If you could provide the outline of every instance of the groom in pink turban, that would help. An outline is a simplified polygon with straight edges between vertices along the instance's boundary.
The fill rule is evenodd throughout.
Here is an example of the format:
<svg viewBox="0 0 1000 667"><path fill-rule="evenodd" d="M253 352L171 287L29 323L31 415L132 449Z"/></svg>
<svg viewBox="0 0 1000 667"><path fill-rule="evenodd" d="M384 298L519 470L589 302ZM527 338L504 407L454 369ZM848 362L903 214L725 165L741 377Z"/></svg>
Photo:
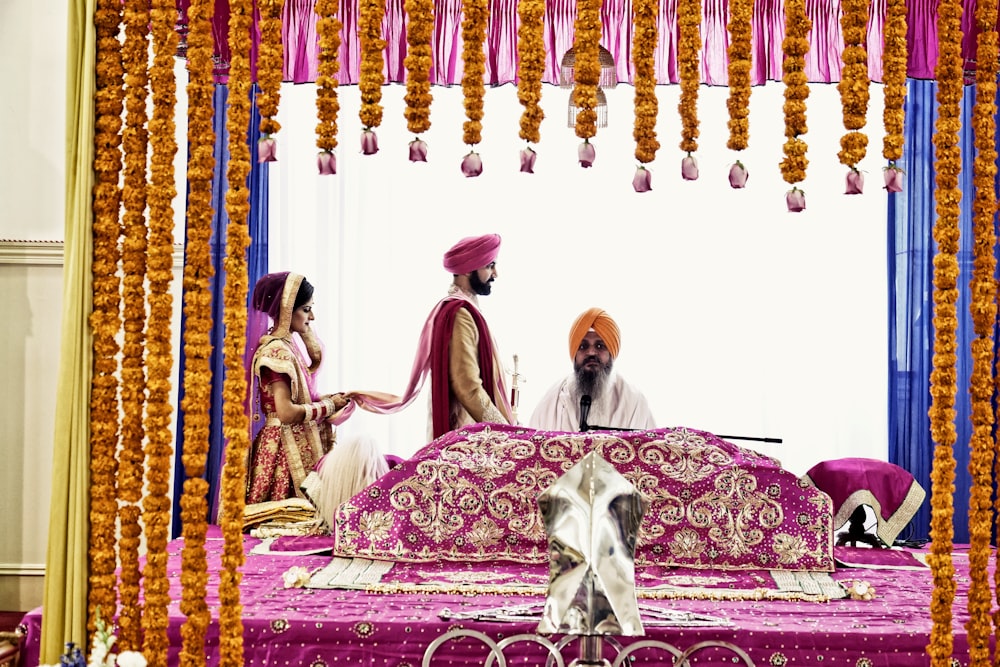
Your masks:
<svg viewBox="0 0 1000 667"><path fill-rule="evenodd" d="M488 295L497 276L496 261L501 242L499 234L463 238L444 254L443 267L454 276L448 294L436 304L425 322L408 385L402 396L372 391L353 391L346 394L351 401L340 417L345 420L356 407L375 413L388 414L404 409L419 393L428 375L431 379L431 404L428 425L428 441L466 425L482 422L509 424L514 423L505 385L503 371L496 345L478 303L478 297Z"/></svg>
<svg viewBox="0 0 1000 667"><path fill-rule="evenodd" d="M495 233L481 236L463 238L444 254L443 267L454 276L447 296L437 304L428 319L428 325L432 327L430 353L430 369L432 396L428 435L432 439L459 427L478 422L513 424L512 411L507 398L502 367L496 345L485 319L479 309L478 297L490 294L497 275L496 261L502 238Z"/></svg>

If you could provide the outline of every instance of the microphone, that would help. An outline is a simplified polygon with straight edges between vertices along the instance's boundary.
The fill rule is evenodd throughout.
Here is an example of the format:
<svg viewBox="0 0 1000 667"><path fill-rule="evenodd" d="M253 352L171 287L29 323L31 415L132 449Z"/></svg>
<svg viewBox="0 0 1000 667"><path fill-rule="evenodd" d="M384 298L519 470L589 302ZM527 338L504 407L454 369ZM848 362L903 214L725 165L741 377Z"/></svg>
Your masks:
<svg viewBox="0 0 1000 667"><path fill-rule="evenodd" d="M583 395L580 399L580 424L579 429L582 433L588 430L587 418L589 415L592 399L589 395Z"/></svg>

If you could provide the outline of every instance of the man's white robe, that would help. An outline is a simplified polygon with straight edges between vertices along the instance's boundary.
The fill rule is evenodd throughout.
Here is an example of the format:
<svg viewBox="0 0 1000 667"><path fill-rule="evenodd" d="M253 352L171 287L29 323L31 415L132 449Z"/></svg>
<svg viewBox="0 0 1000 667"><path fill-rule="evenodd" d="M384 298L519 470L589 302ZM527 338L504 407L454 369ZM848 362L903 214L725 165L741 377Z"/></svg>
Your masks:
<svg viewBox="0 0 1000 667"><path fill-rule="evenodd" d="M615 373L608 380L602 395L593 399L587 419L588 425L612 428L637 429L655 429L656 424L645 396ZM580 431L580 406L578 394L574 393L575 378L571 375L551 387L538 403L529 421L529 426L539 430L562 431Z"/></svg>

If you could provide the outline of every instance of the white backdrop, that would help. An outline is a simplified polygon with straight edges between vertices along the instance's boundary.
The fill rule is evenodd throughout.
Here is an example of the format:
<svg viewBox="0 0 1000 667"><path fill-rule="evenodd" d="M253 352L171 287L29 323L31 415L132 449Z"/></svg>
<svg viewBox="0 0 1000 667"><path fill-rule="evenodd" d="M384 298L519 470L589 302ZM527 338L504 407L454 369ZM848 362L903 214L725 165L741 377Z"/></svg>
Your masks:
<svg viewBox="0 0 1000 667"><path fill-rule="evenodd" d="M504 236L493 294L480 300L509 370L515 353L525 376L519 413L525 423L546 387L571 370L567 334L574 317L590 305L605 308L620 324L623 343L615 368L645 391L660 426L689 426L723 434L782 438L782 445L737 442L779 458L798 475L819 461L844 456L886 457L886 193L881 187L881 86L872 86L869 156L861 166L869 181L864 196L844 196L845 167L836 160L842 126L836 86L814 85L809 100L807 211L788 214L779 167L783 137L781 84L755 88L751 100L750 147L739 155L726 149L726 88L700 88L700 180L689 182L680 179L678 86L660 87L659 152L653 170L653 192L633 192L632 86L608 90L610 124L593 139L598 156L592 169L578 167L576 149L580 141L566 125L567 90L547 86L542 93L546 112L534 175L519 173L518 105L514 86L487 90L482 144L483 175L467 179L461 174L463 109L461 88L433 88L428 163L409 163L401 85L384 87L385 113L376 156L360 155L357 87L340 88L338 175L319 177L315 165L315 87L285 85L282 91L278 162L271 165L270 269L304 272L316 286L316 328L328 347L321 384L325 390L374 389L400 393L406 384L423 319L451 281L441 266L441 254L462 236L493 232ZM341 431L372 433L388 451L408 456L425 443L426 395L393 417L359 413ZM730 189L727 170L738 156L751 172L747 188Z"/></svg>

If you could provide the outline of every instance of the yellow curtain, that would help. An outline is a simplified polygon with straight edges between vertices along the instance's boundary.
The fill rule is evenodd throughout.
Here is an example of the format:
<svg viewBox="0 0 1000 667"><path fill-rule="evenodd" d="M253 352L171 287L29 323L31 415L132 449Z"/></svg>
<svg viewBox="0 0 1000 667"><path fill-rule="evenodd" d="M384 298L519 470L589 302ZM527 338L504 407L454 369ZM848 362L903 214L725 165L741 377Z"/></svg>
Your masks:
<svg viewBox="0 0 1000 667"><path fill-rule="evenodd" d="M59 372L56 401L51 502L44 593L40 660L47 665L57 663L67 641L86 644L87 600L87 565L89 510L89 406L92 365L92 346L88 317L91 311L92 211L95 68L95 0L68 0L67 69L65 232L62 325Z"/></svg>

